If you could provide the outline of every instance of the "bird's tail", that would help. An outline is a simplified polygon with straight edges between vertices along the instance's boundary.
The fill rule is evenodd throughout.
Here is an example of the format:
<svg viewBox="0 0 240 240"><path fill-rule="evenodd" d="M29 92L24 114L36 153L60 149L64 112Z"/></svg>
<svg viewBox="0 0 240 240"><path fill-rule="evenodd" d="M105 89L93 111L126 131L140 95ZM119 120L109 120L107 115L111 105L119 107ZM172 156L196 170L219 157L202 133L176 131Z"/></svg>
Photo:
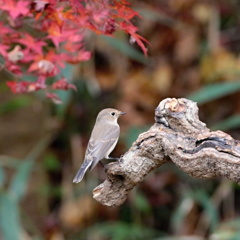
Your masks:
<svg viewBox="0 0 240 240"><path fill-rule="evenodd" d="M92 162L92 160L86 159L85 159L82 165L76 175L73 180L73 183L79 183L83 178L85 174L85 173L90 166Z"/></svg>

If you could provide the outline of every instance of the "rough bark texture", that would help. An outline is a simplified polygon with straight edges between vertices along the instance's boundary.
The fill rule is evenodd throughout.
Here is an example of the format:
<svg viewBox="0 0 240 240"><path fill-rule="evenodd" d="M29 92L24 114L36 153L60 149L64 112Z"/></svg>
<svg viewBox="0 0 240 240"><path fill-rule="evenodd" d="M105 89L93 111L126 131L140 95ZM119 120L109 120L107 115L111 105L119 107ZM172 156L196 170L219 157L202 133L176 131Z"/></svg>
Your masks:
<svg viewBox="0 0 240 240"><path fill-rule="evenodd" d="M203 178L225 177L240 184L240 142L234 139L229 135L221 131L211 131L198 119L198 108L195 102L185 99L168 98L160 102L155 111L155 124L146 132L140 134L138 138L133 144L129 151L124 154L119 162L109 163L107 173L107 179L93 190L93 197L99 202L104 205L111 206L120 206L126 199L130 190L138 183L151 171L159 167L168 161L172 161L183 171L194 177Z"/></svg>

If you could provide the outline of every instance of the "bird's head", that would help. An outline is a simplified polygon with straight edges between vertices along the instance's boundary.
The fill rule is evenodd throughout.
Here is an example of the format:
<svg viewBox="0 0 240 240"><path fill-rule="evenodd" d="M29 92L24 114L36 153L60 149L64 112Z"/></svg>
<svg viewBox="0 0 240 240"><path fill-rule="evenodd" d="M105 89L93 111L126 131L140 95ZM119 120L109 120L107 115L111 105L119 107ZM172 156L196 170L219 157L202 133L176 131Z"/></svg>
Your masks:
<svg viewBox="0 0 240 240"><path fill-rule="evenodd" d="M101 121L105 120L103 121L117 122L117 119L122 115L126 113L124 112L122 112L116 109L110 108L106 108L99 112L98 116L97 117L97 121Z"/></svg>

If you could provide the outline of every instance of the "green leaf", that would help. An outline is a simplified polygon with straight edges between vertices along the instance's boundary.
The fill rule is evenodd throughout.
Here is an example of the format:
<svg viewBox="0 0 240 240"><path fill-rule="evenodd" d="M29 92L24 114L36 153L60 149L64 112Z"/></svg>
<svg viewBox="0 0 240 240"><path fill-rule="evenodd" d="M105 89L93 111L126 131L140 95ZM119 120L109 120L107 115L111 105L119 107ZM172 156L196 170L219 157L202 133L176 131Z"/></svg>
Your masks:
<svg viewBox="0 0 240 240"><path fill-rule="evenodd" d="M240 115L234 115L230 117L220 122L219 122L211 127L211 130L220 130L225 131L231 129L240 127Z"/></svg>
<svg viewBox="0 0 240 240"><path fill-rule="evenodd" d="M40 141L36 144L36 145L31 151L26 158L26 160L20 163L17 169L17 171L9 187L9 192L15 196L17 200L20 200L24 194L26 190L27 185L30 173L33 167L34 163L36 159L49 144L51 140L51 136L47 136Z"/></svg>
<svg viewBox="0 0 240 240"><path fill-rule="evenodd" d="M2 167L0 165L0 188L4 185L5 175L5 173Z"/></svg>
<svg viewBox="0 0 240 240"><path fill-rule="evenodd" d="M205 191L199 190L200 191L192 192L191 194L195 201L202 205L203 208L206 215L208 216L209 220L210 228L212 232L217 227L219 220L218 212L217 211L215 207L212 203L209 197L206 193Z"/></svg>
<svg viewBox="0 0 240 240"><path fill-rule="evenodd" d="M136 141L136 140L141 133L147 131L150 127L151 126L147 126L143 127L131 127L128 132L126 136L126 141L125 141L128 149L129 148L130 148L133 142Z"/></svg>
<svg viewBox="0 0 240 240"><path fill-rule="evenodd" d="M217 226L219 221L218 213L215 207L212 203L208 195L204 191L200 190L198 191L192 191L187 193L182 200L179 206L174 213L173 217L172 218L172 229L179 229L182 227L183 221L188 213L189 209L189 207L193 204L193 200L194 201L201 205L205 213L209 220L209 225L212 232Z"/></svg>
<svg viewBox="0 0 240 240"><path fill-rule="evenodd" d="M237 219L231 220L220 225L219 229L215 232L213 234L215 239L222 240L239 240L240 238L240 220L238 217Z"/></svg>
<svg viewBox="0 0 240 240"><path fill-rule="evenodd" d="M145 196L146 195L140 194L142 193L137 193L134 200L135 204L135 206L138 210L139 211L146 212L144 213L149 213L151 211L151 207L150 204Z"/></svg>
<svg viewBox="0 0 240 240"><path fill-rule="evenodd" d="M15 196L16 198L16 200L20 200L25 193L28 182L30 172L33 166L33 161L31 160L24 160L26 161L22 162L17 171L11 183L9 190L9 192Z"/></svg>
<svg viewBox="0 0 240 240"><path fill-rule="evenodd" d="M144 55L139 52L132 47L128 44L125 42L119 40L115 38L107 36L100 36L107 44L116 49L123 54L127 56L131 59L135 60L144 64L148 64L149 62L149 60L148 59L144 57Z"/></svg>
<svg viewBox="0 0 240 240"><path fill-rule="evenodd" d="M62 104L60 104L56 105L57 113L58 116L63 118L66 111L68 105L69 105L72 95L72 94L74 90L70 89L68 90L57 90L55 91L58 96L59 96L62 101ZM62 71L61 69L61 74L69 81L72 79L73 75L73 70L74 66L69 64L66 64L64 69L63 67Z"/></svg>
<svg viewBox="0 0 240 240"><path fill-rule="evenodd" d="M97 224L89 229L88 230L88 235L91 239L90 233L97 233L100 237L100 239L105 239L105 238L113 240L124 240L129 239L127 240L132 240L139 239L137 240L146 239L151 239L155 236L158 235L159 237L160 232L154 230L146 227L142 225L134 224L130 224L122 222L113 222L115 223L105 222L107 223Z"/></svg>
<svg viewBox="0 0 240 240"><path fill-rule="evenodd" d="M219 240L222 240L220 239L225 240L239 240L240 238L240 232L235 232L237 233L230 233L226 236L224 237L226 238L219 238Z"/></svg>
<svg viewBox="0 0 240 240"><path fill-rule="evenodd" d="M164 12L155 11L149 8L141 9L143 8L138 8L136 9L144 19L147 19L151 21L159 22L160 24L172 27L174 25L178 24L178 23L174 18L170 18L168 15L163 13Z"/></svg>
<svg viewBox="0 0 240 240"><path fill-rule="evenodd" d="M18 205L16 199L12 195L4 193L3 192L0 196L0 227L3 239L6 240L19 240L20 238L20 227L19 212Z"/></svg>
<svg viewBox="0 0 240 240"><path fill-rule="evenodd" d="M51 134L46 136L37 143L27 156L26 159L32 160L30 159L34 160L33 161L37 159L42 152L48 147L52 139L52 135Z"/></svg>
<svg viewBox="0 0 240 240"><path fill-rule="evenodd" d="M192 205L193 199L188 196L184 196L182 200L180 202L178 206L174 212L172 217L171 220L171 228L175 230L176 231L180 230L180 228L181 228L185 218L187 216L189 207Z"/></svg>
<svg viewBox="0 0 240 240"><path fill-rule="evenodd" d="M192 94L189 96L187 98L198 103L199 104L201 104L217 99L236 92L240 90L240 81L233 81L235 82L220 83L208 85L209 86L204 87L197 92Z"/></svg>
<svg viewBox="0 0 240 240"><path fill-rule="evenodd" d="M25 107L30 105L32 101L30 97L24 96L17 96L19 97L15 97L8 101L4 103L0 104L0 114L6 114L17 110L17 109Z"/></svg>
<svg viewBox="0 0 240 240"><path fill-rule="evenodd" d="M57 157L52 153L49 153L45 156L44 161L44 166L47 170L51 171L55 171L59 170L61 166L59 162Z"/></svg>

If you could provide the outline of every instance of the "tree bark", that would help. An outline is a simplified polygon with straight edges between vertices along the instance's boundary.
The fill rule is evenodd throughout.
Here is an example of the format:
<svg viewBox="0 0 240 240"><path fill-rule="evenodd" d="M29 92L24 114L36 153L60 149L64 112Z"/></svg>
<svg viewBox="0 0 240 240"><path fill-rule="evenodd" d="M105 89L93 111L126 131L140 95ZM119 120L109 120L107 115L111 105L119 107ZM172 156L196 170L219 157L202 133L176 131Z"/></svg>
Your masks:
<svg viewBox="0 0 240 240"><path fill-rule="evenodd" d="M204 178L225 177L235 182L240 183L240 141L234 139L229 135L221 131L211 131L198 119L198 109L197 104L189 100L182 98L178 99L172 98L167 98L160 102L155 111L155 124L146 132L140 134L137 140L133 143L131 148L121 157L120 161L108 164L107 169L107 179L93 190L93 197L99 202L104 205L111 206L119 206L125 201L129 193L134 186L143 180L146 175L166 162L171 161L178 166L181 170L190 175L197 178Z"/></svg>

